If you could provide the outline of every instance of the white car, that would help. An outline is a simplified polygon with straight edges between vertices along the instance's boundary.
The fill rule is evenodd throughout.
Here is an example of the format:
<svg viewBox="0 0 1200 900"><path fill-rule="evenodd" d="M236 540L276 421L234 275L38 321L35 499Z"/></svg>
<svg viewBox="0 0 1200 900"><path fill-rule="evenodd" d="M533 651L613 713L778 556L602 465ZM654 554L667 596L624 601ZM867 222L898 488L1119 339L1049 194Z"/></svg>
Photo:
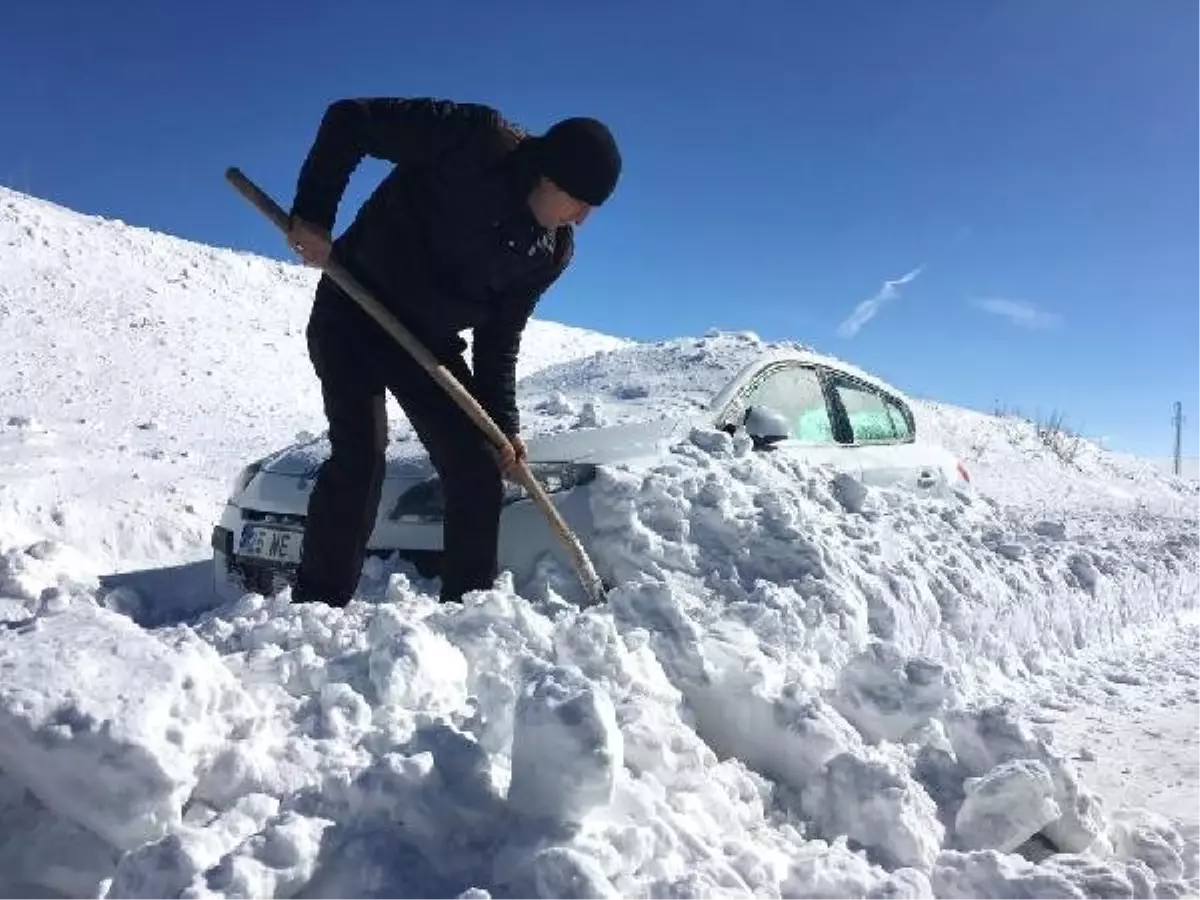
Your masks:
<svg viewBox="0 0 1200 900"><path fill-rule="evenodd" d="M851 474L868 484L910 487L914 491L942 492L967 486L968 472L946 449L921 440L910 402L898 390L849 365L794 344L766 345L749 335L712 335L702 338L630 346L551 367L521 381L522 419L531 468L586 548L591 527L590 493L598 467L652 464L696 427L747 431L760 451L782 453ZM309 495L319 467L329 450L323 437L285 448L246 467L237 478L220 521L212 535L217 590L223 597L236 597L249 590L267 593L287 582L298 563ZM388 446L386 476L368 554L409 558L423 575L436 575L442 543L442 500L440 484L420 443L410 436L394 435ZM520 586L548 553L570 565L540 510L516 486L506 484L498 558ZM606 577L602 560L596 559L599 575Z"/></svg>

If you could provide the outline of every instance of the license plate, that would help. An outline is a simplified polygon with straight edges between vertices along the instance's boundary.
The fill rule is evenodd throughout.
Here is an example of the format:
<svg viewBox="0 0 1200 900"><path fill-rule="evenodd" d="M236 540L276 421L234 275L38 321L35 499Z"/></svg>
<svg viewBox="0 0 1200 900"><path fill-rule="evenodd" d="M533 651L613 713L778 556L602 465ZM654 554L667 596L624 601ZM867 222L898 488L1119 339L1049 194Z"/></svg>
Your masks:
<svg viewBox="0 0 1200 900"><path fill-rule="evenodd" d="M303 538L303 532L299 530L259 525L248 525L242 530L237 551L238 555L285 563L299 563Z"/></svg>

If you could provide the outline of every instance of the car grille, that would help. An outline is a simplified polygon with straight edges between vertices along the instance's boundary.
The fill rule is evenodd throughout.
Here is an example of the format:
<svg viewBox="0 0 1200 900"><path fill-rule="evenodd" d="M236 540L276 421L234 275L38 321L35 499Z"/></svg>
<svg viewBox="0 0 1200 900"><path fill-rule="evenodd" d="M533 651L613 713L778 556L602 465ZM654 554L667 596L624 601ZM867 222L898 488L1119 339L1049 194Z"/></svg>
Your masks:
<svg viewBox="0 0 1200 900"><path fill-rule="evenodd" d="M388 518L394 521L423 522L443 522L445 511L445 500L441 479L437 476L432 476L410 487L400 495L388 514ZM528 464L530 472L547 494L555 494L588 484L596 478L597 466L588 463L541 462ZM505 479L502 483L502 504L507 505L529 499L526 489Z"/></svg>
<svg viewBox="0 0 1200 900"><path fill-rule="evenodd" d="M250 522L269 523L300 527L304 526L306 519L305 515L286 513L267 512L251 509L242 509L243 520Z"/></svg>

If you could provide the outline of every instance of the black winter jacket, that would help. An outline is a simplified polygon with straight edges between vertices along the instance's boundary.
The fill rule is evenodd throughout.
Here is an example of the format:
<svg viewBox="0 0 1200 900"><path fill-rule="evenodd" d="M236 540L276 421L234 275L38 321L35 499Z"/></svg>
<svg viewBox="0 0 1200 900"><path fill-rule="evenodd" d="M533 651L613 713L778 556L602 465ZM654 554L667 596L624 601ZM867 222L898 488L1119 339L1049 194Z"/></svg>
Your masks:
<svg viewBox="0 0 1200 900"><path fill-rule="evenodd" d="M366 155L396 163L369 198L347 230L334 242L334 256L436 355L443 358L466 348L458 332L473 328L473 391L478 401L506 434L517 434L520 425L515 399L515 368L522 333L540 297L570 263L574 233L568 225L552 231L542 228L528 209L527 198L538 177L531 159L538 138L526 135L488 106L429 99L378 98L341 100L329 105L299 176L291 215L332 231L337 209L352 172Z"/></svg>

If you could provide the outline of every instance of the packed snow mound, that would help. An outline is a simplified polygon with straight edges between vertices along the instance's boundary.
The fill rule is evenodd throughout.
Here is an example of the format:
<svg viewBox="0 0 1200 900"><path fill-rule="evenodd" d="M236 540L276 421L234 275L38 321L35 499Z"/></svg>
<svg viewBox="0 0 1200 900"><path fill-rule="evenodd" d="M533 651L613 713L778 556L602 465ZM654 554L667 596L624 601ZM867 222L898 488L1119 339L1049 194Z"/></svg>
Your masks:
<svg viewBox="0 0 1200 900"><path fill-rule="evenodd" d="M1025 674L1041 657L1069 654L1086 645L1112 640L1131 624L1148 624L1194 605L1197 589L1197 523L1165 518L1153 528L1109 522L1096 532L1073 522L1070 529L1034 517L1018 518L988 498L960 492L941 499L857 484L853 509L847 510L842 485L849 476L801 463L786 455L755 453L745 437L698 429L656 466L602 471L593 511L597 529L593 549L621 585L659 578L682 585L695 604L687 613L704 621L744 620L743 638L757 635L787 658L788 676L806 680L840 668L871 639L883 640L903 652L935 660L965 678ZM926 673L906 674L913 702L925 702L918 685Z"/></svg>
<svg viewBox="0 0 1200 900"><path fill-rule="evenodd" d="M239 693L203 750L186 755L185 775L156 792L155 832L136 847L115 844L73 803L17 772L22 808L102 838L88 859L106 896L458 895L525 896L955 896L965 888L982 895L1084 896L1107 884L1169 897L1197 887L1189 842L1170 822L1107 810L1079 779L1068 757L992 697L997 686L1091 642L1110 640L1132 622L1162 620L1188 608L1196 591L1196 533L1160 534L1135 547L1028 529L996 537L1002 521L994 505L965 495L939 499L863 487L859 512L848 513L838 499L834 473L763 453L722 432L697 430L652 470L605 473L597 512L604 525L593 549L621 568L621 583L603 607L581 610L551 594L531 602L506 583L444 606L400 569L390 576L385 596L340 610L251 595L186 624L144 634L148 642L203 644ZM121 734L145 735L117 746L67 736L74 768L149 766L158 737L127 726ZM63 574L40 568L25 573L25 598L62 584ZM26 632L0 633L0 648L21 659ZM94 603L83 589L60 602L72 616ZM19 608L36 622L53 613L27 598ZM44 774L53 781L59 757L50 756Z"/></svg>
<svg viewBox="0 0 1200 900"><path fill-rule="evenodd" d="M196 765L221 743L236 717L248 715L241 688L207 645L181 634L179 641L165 641L140 629L127 618L92 605L61 601L26 620L9 623L17 630L15 639L0 641L0 767L72 819L120 849L130 850L165 834L180 821L181 810L196 786Z"/></svg>

